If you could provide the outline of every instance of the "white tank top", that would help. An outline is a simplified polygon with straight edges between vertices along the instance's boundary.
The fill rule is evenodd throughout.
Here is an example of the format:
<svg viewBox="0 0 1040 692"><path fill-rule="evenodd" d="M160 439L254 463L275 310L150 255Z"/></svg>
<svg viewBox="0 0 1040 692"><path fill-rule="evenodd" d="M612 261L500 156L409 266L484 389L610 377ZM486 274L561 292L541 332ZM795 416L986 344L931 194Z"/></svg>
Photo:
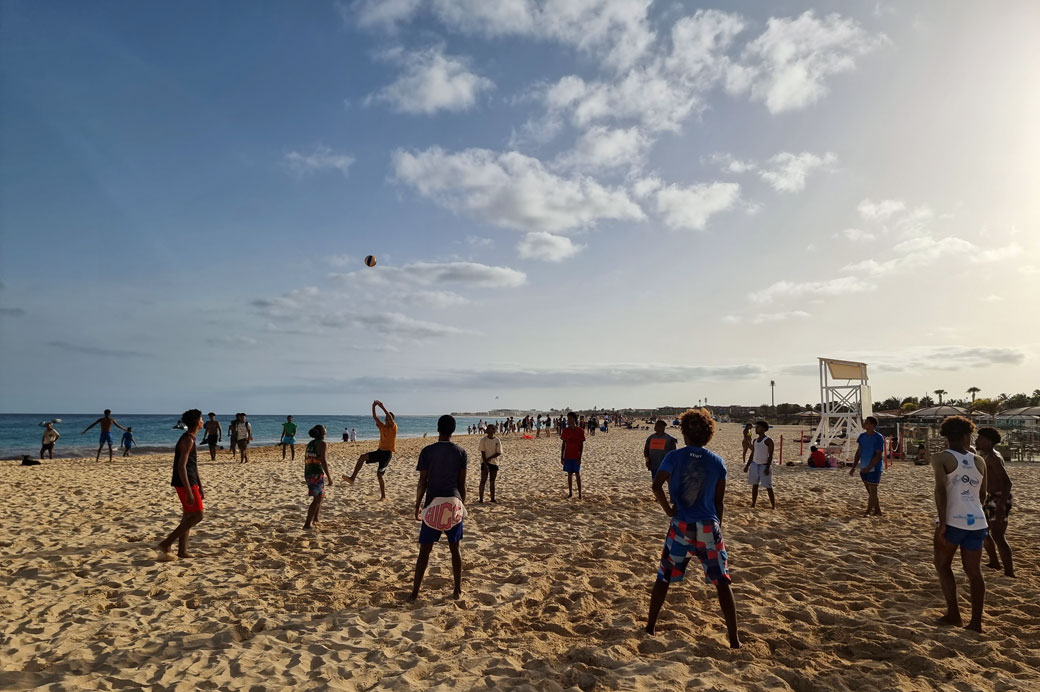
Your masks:
<svg viewBox="0 0 1040 692"><path fill-rule="evenodd" d="M766 436L761 440L755 439L753 443L753 455L752 460L758 464L767 464L769 457L769 450L766 443L770 438Z"/></svg>
<svg viewBox="0 0 1040 692"><path fill-rule="evenodd" d="M946 492L947 498L946 521L947 526L968 530L980 530L988 527L980 498L981 483L983 478L975 463L975 455L968 453L960 453L947 449L946 451L957 460L957 468L946 476Z"/></svg>

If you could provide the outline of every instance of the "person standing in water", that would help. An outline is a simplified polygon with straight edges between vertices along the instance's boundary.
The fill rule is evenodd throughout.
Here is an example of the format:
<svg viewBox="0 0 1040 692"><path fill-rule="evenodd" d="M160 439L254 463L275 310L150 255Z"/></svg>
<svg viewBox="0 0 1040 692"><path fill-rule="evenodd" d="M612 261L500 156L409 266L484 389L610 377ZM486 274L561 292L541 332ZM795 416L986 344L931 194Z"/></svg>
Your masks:
<svg viewBox="0 0 1040 692"><path fill-rule="evenodd" d="M282 433L280 439L280 443L282 455L282 460L285 460L286 450L287 445L291 450L291 460L295 460L295 451L297 424L293 422L293 418L290 414L283 425Z"/></svg>
<svg viewBox="0 0 1040 692"><path fill-rule="evenodd" d="M53 428L53 423L49 421L45 425L45 429L42 435L40 457L42 460L45 453L49 453L49 458L53 460L53 451L55 443L60 437L60 433Z"/></svg>
<svg viewBox="0 0 1040 692"><path fill-rule="evenodd" d="M184 412L180 420L187 426L187 431L182 434L176 445L171 485L176 491L182 506L183 513L180 523L169 536L158 544L159 557L162 562L174 559L169 553L174 542L178 543L177 557L184 559L193 557L188 552L188 542L190 529L202 521L204 492L197 468L196 435L202 427L202 412L196 408Z"/></svg>
<svg viewBox="0 0 1040 692"><path fill-rule="evenodd" d="M1011 548L1006 539L1008 520L1013 504L1011 489L1012 483L1005 467L1003 456L994 448L1002 439L999 431L992 427L984 427L979 429L976 440L976 445L980 456L985 460L987 468L987 493L984 503L989 532L984 544L989 558L987 567L1000 570L1003 562L1004 575L1015 578Z"/></svg>
<svg viewBox="0 0 1040 692"><path fill-rule="evenodd" d="M100 424L101 431L99 441L99 445L95 461L99 461L101 452L105 445L108 444L109 457L110 463L113 459L113 439L111 431L113 426L125 431L127 430L111 416L111 411L106 409L103 416L95 421L80 433L84 434L96 425Z"/></svg>
<svg viewBox="0 0 1040 692"><path fill-rule="evenodd" d="M380 501L386 500L384 475L396 450L396 439L398 427L393 413L387 410L381 401L375 400L372 404L372 415L380 434L380 438L377 450L360 455L352 474L343 476L343 480L352 485L362 467L367 463L377 463L377 475L380 491ZM377 407L383 411L385 420L381 422L376 411Z"/></svg>
<svg viewBox="0 0 1040 692"><path fill-rule="evenodd" d="M949 416L940 425L940 434L947 439L948 449L933 456L932 463L935 480L935 502L938 515L933 543L934 561L947 609L939 623L957 626L962 624L957 598L956 582L952 569L953 558L959 547L963 568L969 579L971 606L971 618L966 628L981 633L985 591L985 584L981 569L982 548L989 531L982 501L987 492L987 465L983 458L970 452L971 437L975 427L972 421L962 416Z"/></svg>
<svg viewBox="0 0 1040 692"><path fill-rule="evenodd" d="M748 482L752 487L752 509L756 506L760 484L766 488L771 507L776 508L771 469L773 461L774 443L766 434L770 426L766 421L760 420L755 423L757 438L752 441L752 455L745 460L744 472L748 473Z"/></svg>
<svg viewBox="0 0 1040 692"><path fill-rule="evenodd" d="M307 433L311 438L305 449L305 459L304 474L308 489L308 494L312 499L303 529L307 531L318 524L318 513L324 497L324 492L326 481L330 488L333 484L327 462L326 427L317 424Z"/></svg>
<svg viewBox="0 0 1040 692"><path fill-rule="evenodd" d="M727 470L722 458L704 447L714 435L715 423L706 409L690 409L681 416L680 425L686 447L672 451L664 458L654 479L653 491L659 503L671 520L652 593L646 630L649 635L654 635L659 613L665 601L670 584L683 580L691 556L697 556L704 570L707 581L716 587L720 607L726 623L730 648L739 648L735 603L728 566L728 555L723 539L721 525L723 517ZM663 491L667 484L668 495Z"/></svg>

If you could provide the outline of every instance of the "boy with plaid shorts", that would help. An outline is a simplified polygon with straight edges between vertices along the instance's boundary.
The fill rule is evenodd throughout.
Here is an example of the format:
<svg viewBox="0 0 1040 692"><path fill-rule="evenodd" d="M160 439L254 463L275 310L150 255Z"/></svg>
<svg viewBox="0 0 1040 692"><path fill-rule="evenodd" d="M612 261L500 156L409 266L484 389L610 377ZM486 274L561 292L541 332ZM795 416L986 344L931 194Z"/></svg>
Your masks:
<svg viewBox="0 0 1040 692"><path fill-rule="evenodd" d="M670 583L682 581L692 554L699 559L709 582L716 586L721 609L726 622L730 647L739 648L734 597L732 591L721 527L727 471L722 458L704 447L714 435L715 423L707 409L692 409L685 412L680 419L681 428L687 447L667 453L660 466L653 482L653 492L664 510L672 520L664 546L656 582L652 591L646 633L653 635L660 610L666 598ZM670 496L665 496L664 487L667 483Z"/></svg>

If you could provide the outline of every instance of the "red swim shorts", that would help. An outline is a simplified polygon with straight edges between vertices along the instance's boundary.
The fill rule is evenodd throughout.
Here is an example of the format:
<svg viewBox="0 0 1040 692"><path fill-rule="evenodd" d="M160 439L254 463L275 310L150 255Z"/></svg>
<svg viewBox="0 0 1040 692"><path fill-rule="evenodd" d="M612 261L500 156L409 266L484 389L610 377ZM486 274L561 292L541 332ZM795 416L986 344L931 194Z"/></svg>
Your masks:
<svg viewBox="0 0 1040 692"><path fill-rule="evenodd" d="M182 487L174 487L181 502L184 513L195 513L203 511L203 504L199 486L191 485L190 490L194 499L194 504L189 505L187 502L189 489Z"/></svg>

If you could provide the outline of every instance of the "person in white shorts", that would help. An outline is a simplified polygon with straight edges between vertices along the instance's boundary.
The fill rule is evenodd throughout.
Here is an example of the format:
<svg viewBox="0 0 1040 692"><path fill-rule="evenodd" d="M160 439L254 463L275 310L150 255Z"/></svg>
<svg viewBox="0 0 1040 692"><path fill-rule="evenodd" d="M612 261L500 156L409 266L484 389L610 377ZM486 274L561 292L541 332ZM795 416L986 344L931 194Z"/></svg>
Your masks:
<svg viewBox="0 0 1040 692"><path fill-rule="evenodd" d="M774 443L766 434L770 426L766 421L756 421L755 428L758 437L752 441L752 452L743 470L748 473L748 481L752 488L752 509L756 506L760 485L766 488L771 507L776 508L771 469L773 461Z"/></svg>

